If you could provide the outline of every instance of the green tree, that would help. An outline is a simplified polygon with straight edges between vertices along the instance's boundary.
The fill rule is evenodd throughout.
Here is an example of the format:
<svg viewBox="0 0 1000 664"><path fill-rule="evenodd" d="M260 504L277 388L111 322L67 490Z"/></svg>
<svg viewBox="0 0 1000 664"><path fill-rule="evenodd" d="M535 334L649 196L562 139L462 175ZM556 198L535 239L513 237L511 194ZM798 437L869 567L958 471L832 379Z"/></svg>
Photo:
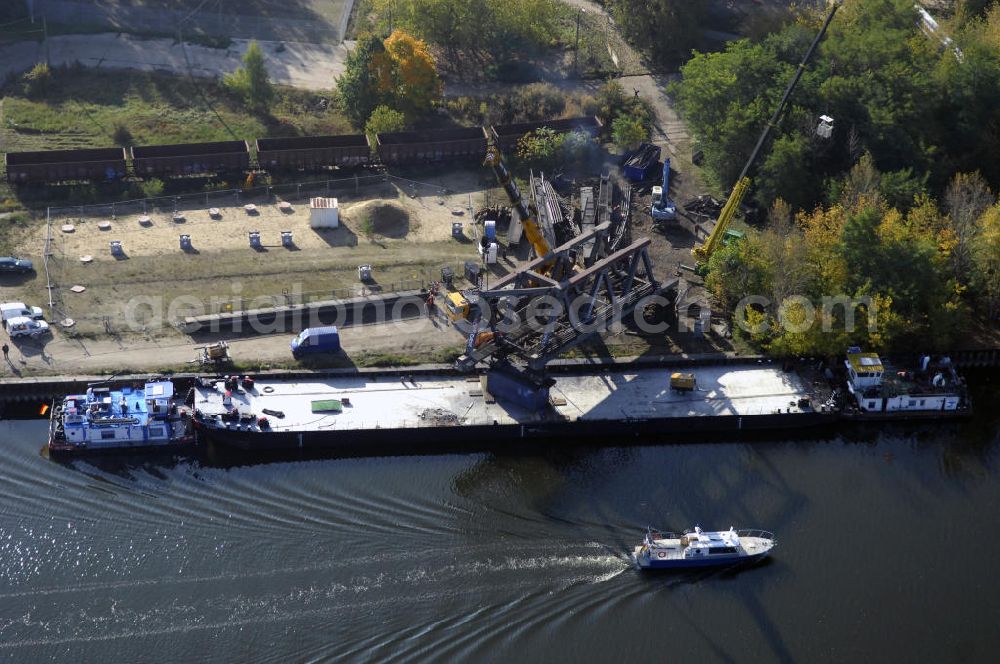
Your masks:
<svg viewBox="0 0 1000 664"><path fill-rule="evenodd" d="M402 131L406 128L406 120L404 115L400 112L383 105L374 109L365 126L365 132L372 140L372 144L374 144L374 137L380 133L386 133Z"/></svg>
<svg viewBox="0 0 1000 664"><path fill-rule="evenodd" d="M409 122L413 122L425 115L441 97L442 85L435 68L435 63L425 43L400 30L396 30L385 41L375 36L367 36L359 39L357 47L348 57L344 73L336 80L340 107L356 127L364 127L372 113L379 105L401 110Z"/></svg>
<svg viewBox="0 0 1000 664"><path fill-rule="evenodd" d="M490 58L503 62L529 51L550 47L560 32L560 18L564 12L563 5L556 0L375 0L374 5L378 26L386 25L385 19L391 12L394 26L403 28L408 32L439 46L453 59L463 52L488 54Z"/></svg>
<svg viewBox="0 0 1000 664"><path fill-rule="evenodd" d="M376 56L385 52L383 40L372 34L358 39L356 47L347 57L344 73L336 79L339 106L355 127L364 127L373 110L378 106L392 102L388 91L379 90L379 75L373 66Z"/></svg>
<svg viewBox="0 0 1000 664"><path fill-rule="evenodd" d="M257 41L251 41L247 51L242 60L243 66L239 68L233 73L225 76L223 80L225 86L230 90L243 98L246 104L258 112L266 110L273 99L275 94L269 78L263 53Z"/></svg>
<svg viewBox="0 0 1000 664"><path fill-rule="evenodd" d="M980 221L981 231L973 256L975 268L974 284L985 314L990 321L1000 318L1000 205L996 205L984 213Z"/></svg>
<svg viewBox="0 0 1000 664"><path fill-rule="evenodd" d="M707 54L697 53L682 68L682 81L671 88L704 153L706 166L724 187L731 186L748 158L765 123L780 99L781 89L794 73L792 63L779 61L774 39L755 45L745 40L729 43L724 52ZM805 88L807 80L799 84Z"/></svg>
<svg viewBox="0 0 1000 664"><path fill-rule="evenodd" d="M649 136L649 131L639 118L630 117L623 115L616 118L612 123L611 130L613 143L620 148L627 150L635 149L641 143L648 140Z"/></svg>
<svg viewBox="0 0 1000 664"><path fill-rule="evenodd" d="M606 4L629 41L641 49L648 51L658 64L674 65L686 59L700 37L700 27L706 11L705 3L686 0L609 0Z"/></svg>
<svg viewBox="0 0 1000 664"><path fill-rule="evenodd" d="M756 198L762 206L771 207L778 198L785 200L795 209L806 208L818 198L822 183L813 165L813 154L809 139L799 132L778 137L772 144L766 156L762 159L755 182L758 188Z"/></svg>

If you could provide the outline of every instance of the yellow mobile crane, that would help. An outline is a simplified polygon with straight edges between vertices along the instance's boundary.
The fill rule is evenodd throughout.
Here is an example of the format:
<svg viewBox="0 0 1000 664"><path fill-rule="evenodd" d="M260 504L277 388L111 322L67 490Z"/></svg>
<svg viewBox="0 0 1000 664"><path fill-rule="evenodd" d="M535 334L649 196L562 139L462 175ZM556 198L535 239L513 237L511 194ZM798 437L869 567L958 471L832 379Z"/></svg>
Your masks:
<svg viewBox="0 0 1000 664"><path fill-rule="evenodd" d="M537 257L543 257L551 253L551 248L536 220L535 215L526 203L504 162L500 149L495 143L491 143L488 147L483 164L491 167L498 181L504 189L515 213L519 216L525 233ZM473 307L462 293L457 291L448 294L445 299L446 311L451 322L469 318ZM540 272L545 275L551 268L552 261L541 265Z"/></svg>
<svg viewBox="0 0 1000 664"><path fill-rule="evenodd" d="M495 144L489 144L483 164L491 167L498 181L504 189L514 210L520 219L526 236L537 256L543 257L550 253L551 249L536 221L535 216L525 202L518 188L505 164L499 147ZM459 291L447 294L445 303L449 319L453 321L468 318L471 310L470 302ZM547 263L540 268L543 275L551 267L551 263Z"/></svg>
<svg viewBox="0 0 1000 664"><path fill-rule="evenodd" d="M772 130L777 123L808 62L825 34L840 5L843 0L833 0L831 8L819 32L809 47L787 87L782 98L761 134L748 160L742 170L731 193L724 206L713 230L703 245L694 249L693 253L698 260L700 269L704 270L708 260L722 242L728 228L751 184L750 171Z"/></svg>
<svg viewBox="0 0 1000 664"><path fill-rule="evenodd" d="M543 257L550 253L551 249L536 221L534 216L525 203L521 194L503 160L499 147L495 144L491 144L487 149L484 164L492 168L497 179L507 194L512 206L520 218L526 235L535 252L537 257Z"/></svg>

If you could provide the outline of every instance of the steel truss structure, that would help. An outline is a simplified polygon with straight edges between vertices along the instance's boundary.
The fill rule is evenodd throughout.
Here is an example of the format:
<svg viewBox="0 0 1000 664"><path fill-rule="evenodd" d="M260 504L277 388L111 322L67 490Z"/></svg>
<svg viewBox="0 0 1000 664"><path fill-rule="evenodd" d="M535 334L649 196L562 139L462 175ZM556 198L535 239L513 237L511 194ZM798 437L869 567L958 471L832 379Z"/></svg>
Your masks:
<svg viewBox="0 0 1000 664"><path fill-rule="evenodd" d="M549 361L593 335L603 331L632 312L643 299L660 291L660 286L655 279L649 252L650 239L643 238L603 256L584 268L578 267L583 249L595 244L598 256L608 251L610 223L603 223L592 231L579 236L501 279L489 288L478 292L479 317L474 326L466 352L456 362L456 368L467 372L483 361L513 359L525 363L530 371L541 372Z"/></svg>

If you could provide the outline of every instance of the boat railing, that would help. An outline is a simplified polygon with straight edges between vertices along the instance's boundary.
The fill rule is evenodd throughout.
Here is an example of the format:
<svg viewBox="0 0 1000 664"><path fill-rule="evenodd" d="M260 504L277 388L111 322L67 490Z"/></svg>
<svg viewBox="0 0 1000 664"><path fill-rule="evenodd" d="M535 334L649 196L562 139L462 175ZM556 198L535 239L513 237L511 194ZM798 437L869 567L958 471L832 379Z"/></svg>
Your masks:
<svg viewBox="0 0 1000 664"><path fill-rule="evenodd" d="M776 543L776 538L772 532L759 529L741 529L736 531L737 535L742 538L744 537L753 538L760 538L770 540Z"/></svg>
<svg viewBox="0 0 1000 664"><path fill-rule="evenodd" d="M658 530L647 526L647 543L652 543L653 540L672 539L680 539L682 535L674 532Z"/></svg>

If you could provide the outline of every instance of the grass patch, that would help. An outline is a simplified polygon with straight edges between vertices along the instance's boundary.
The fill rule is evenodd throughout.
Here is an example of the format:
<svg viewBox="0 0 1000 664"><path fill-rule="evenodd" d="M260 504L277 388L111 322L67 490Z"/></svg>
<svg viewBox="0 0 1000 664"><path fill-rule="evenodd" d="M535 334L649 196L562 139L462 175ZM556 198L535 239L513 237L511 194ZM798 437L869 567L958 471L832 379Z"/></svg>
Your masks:
<svg viewBox="0 0 1000 664"><path fill-rule="evenodd" d="M4 145L8 151L63 149L114 145L116 130L125 127L136 145L247 139L262 137L345 133L351 125L330 105L321 102L331 95L278 87L276 100L266 114L255 114L216 81L158 73L125 70L110 72L77 67L52 69L52 80L43 97L27 98L20 80L9 82L2 91L5 96L3 117Z"/></svg>

